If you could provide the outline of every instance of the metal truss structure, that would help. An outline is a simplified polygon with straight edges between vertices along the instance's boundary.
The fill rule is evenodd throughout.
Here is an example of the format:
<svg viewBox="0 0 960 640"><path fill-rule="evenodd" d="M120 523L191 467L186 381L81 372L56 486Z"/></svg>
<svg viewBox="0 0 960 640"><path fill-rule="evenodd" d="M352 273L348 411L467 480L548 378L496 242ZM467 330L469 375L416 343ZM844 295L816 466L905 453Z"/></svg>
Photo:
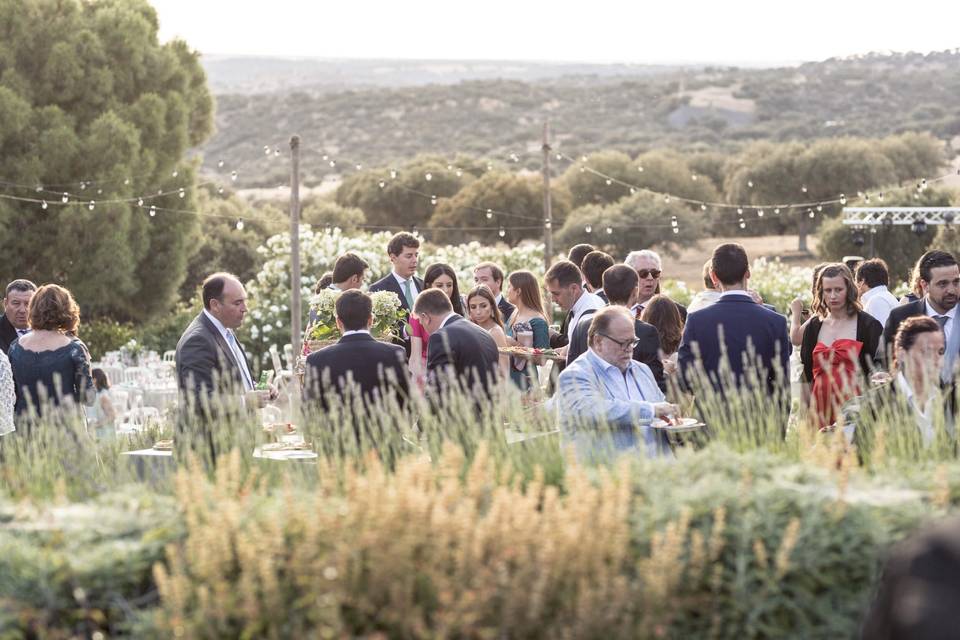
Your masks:
<svg viewBox="0 0 960 640"><path fill-rule="evenodd" d="M843 212L843 224L854 227L865 228L884 225L892 226L899 225L915 225L919 223L926 225L948 225L956 222L960 223L960 207L844 207Z"/></svg>

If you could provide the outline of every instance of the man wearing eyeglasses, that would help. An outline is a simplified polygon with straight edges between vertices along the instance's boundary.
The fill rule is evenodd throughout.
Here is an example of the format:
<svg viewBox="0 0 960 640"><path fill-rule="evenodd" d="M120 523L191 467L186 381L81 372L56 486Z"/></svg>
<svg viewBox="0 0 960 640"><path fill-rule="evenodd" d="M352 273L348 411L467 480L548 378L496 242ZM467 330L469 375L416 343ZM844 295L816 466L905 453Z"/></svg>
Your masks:
<svg viewBox="0 0 960 640"><path fill-rule="evenodd" d="M634 318L623 306L608 306L593 314L588 334L588 351L574 361L560 374L558 392L561 430L564 443L573 446L580 461L596 461L634 452L654 457L664 451L662 440L648 425L654 418L678 415L678 407L667 402L649 367L633 359L633 351L638 342L634 330Z"/></svg>
<svg viewBox="0 0 960 640"><path fill-rule="evenodd" d="M662 270L662 262L660 256L652 250L631 251L623 262L636 270L640 281L640 288L638 300L633 309L635 316L639 318L645 306L652 297L660 293ZM682 305L675 302L682 320L686 321L687 309Z"/></svg>

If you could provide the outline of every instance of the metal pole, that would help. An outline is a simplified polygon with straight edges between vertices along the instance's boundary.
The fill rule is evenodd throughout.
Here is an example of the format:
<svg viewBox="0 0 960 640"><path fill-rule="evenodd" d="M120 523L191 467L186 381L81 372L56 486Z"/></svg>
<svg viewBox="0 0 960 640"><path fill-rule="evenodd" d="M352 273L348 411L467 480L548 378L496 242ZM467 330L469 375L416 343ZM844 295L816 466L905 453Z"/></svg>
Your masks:
<svg viewBox="0 0 960 640"><path fill-rule="evenodd" d="M543 157L542 167L544 188L543 199L544 221L544 270L549 270L553 254L553 245L552 228L553 224L552 215L552 207L550 183L550 156L551 148L549 144L549 123L547 120L543 126L543 141L542 145Z"/></svg>
<svg viewBox="0 0 960 640"><path fill-rule="evenodd" d="M294 362L301 355L302 347L301 276L300 252L299 237L300 205L299 183L300 149L300 137L295 135L290 138L291 157L292 161L290 207L291 270L291 340Z"/></svg>

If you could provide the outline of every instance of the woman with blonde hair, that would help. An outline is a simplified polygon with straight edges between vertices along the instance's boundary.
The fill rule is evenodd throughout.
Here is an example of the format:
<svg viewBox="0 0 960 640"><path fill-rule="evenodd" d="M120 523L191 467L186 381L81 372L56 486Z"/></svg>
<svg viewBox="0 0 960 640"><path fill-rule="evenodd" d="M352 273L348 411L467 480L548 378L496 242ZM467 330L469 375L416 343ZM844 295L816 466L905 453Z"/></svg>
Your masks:
<svg viewBox="0 0 960 640"><path fill-rule="evenodd" d="M90 356L87 347L76 335L79 327L80 310L69 290L54 284L48 284L39 288L30 301L28 314L31 331L11 344L8 355L11 363L17 396L15 410L19 417L32 413L41 418L50 410L62 407L79 409L79 405L92 405L95 398L95 386L91 375Z"/></svg>
<svg viewBox="0 0 960 640"><path fill-rule="evenodd" d="M545 349L549 347L549 327L544 314L540 284L532 272L522 270L513 272L508 276L505 297L516 309L505 323L507 344L511 346L521 346ZM511 379L521 390L539 389L539 380L534 362L526 358L512 357L511 361L510 374Z"/></svg>
<svg viewBox="0 0 960 640"><path fill-rule="evenodd" d="M840 407L859 392L861 380L870 376L881 357L883 327L877 320L862 310L853 276L848 267L840 263L831 263L820 270L816 283L812 308L814 314L804 328L800 355L803 366L803 381L812 386L811 394L803 396L813 405L815 423L821 431L832 425Z"/></svg>

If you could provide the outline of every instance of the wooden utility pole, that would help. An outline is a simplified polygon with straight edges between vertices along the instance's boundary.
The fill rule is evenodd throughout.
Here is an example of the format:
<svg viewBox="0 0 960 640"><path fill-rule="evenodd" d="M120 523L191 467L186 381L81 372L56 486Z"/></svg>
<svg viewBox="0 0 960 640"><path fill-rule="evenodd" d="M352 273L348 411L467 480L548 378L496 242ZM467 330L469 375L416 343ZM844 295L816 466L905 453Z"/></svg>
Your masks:
<svg viewBox="0 0 960 640"><path fill-rule="evenodd" d="M300 136L294 135L290 140L292 165L291 182L290 210L291 270L291 341L294 364L302 351L301 276L299 232L300 210L299 174L300 158Z"/></svg>
<svg viewBox="0 0 960 640"><path fill-rule="evenodd" d="M552 217L552 207L550 183L550 156L551 148L549 144L549 123L548 121L543 124L543 141L542 145L543 157L542 167L544 188L543 197L544 223L544 270L549 270L553 256Z"/></svg>

